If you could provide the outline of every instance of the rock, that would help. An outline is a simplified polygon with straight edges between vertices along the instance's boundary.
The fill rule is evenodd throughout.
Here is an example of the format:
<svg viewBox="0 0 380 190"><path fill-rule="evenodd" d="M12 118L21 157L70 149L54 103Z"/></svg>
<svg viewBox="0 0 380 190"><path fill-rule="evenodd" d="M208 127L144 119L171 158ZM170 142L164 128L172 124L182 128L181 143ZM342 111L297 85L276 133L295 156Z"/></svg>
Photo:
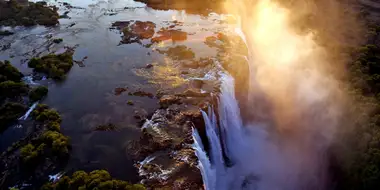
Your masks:
<svg viewBox="0 0 380 190"><path fill-rule="evenodd" d="M141 45L141 40L145 39L149 39L152 38L155 33L155 29L156 25L152 22L148 21L144 22L140 21L134 21L136 22L130 21L118 21L114 23L113 22L112 27L117 29L121 31L123 34L123 38L121 42L121 43L125 44L136 43L140 43Z"/></svg>
<svg viewBox="0 0 380 190"><path fill-rule="evenodd" d="M122 30L124 28L128 27L132 21L117 21L112 24L112 28L114 28L118 30Z"/></svg>
<svg viewBox="0 0 380 190"><path fill-rule="evenodd" d="M154 96L152 93L143 91L141 90L139 90L134 92L130 92L127 94L131 96L135 96L146 97L153 98Z"/></svg>
<svg viewBox="0 0 380 190"><path fill-rule="evenodd" d="M148 64L144 67L147 69L149 69L153 67L153 64ZM149 52L148 51L148 53L149 53Z"/></svg>
<svg viewBox="0 0 380 190"><path fill-rule="evenodd" d="M126 103L129 105L133 106L134 105L133 101L130 100Z"/></svg>
<svg viewBox="0 0 380 190"><path fill-rule="evenodd" d="M163 41L171 39L171 40L175 42L176 41L183 41L187 40L187 33L179 30L175 30L171 29L169 30L167 29L163 28L158 32L157 33L159 36L152 38L151 42L153 43L157 43Z"/></svg>
<svg viewBox="0 0 380 190"><path fill-rule="evenodd" d="M171 58L175 60L190 60L194 58L195 57L195 53L190 49L192 48L187 48L187 47L183 45L179 45L177 46L168 48L167 50L157 50L159 53L164 54L165 54Z"/></svg>
<svg viewBox="0 0 380 190"><path fill-rule="evenodd" d="M108 124L100 125L94 128L96 129L93 130L98 131L113 131L118 129L118 128L115 124L109 123Z"/></svg>
<svg viewBox="0 0 380 190"><path fill-rule="evenodd" d="M7 36L15 34L14 33L8 30L0 30L0 36Z"/></svg>
<svg viewBox="0 0 380 190"><path fill-rule="evenodd" d="M127 91L127 88L118 87L114 89L114 93L116 96L120 95L124 92Z"/></svg>
<svg viewBox="0 0 380 190"><path fill-rule="evenodd" d="M61 38L55 38L57 39L53 39L53 42L57 44L62 42L64 40Z"/></svg>
<svg viewBox="0 0 380 190"><path fill-rule="evenodd" d="M176 104L181 104L181 99L178 97L174 95L165 95L160 98L159 103L162 109L163 108L167 108L171 105Z"/></svg>
<svg viewBox="0 0 380 190"><path fill-rule="evenodd" d="M185 93L179 94L179 96L194 97L206 97L210 96L210 93L206 93L198 92L192 89L189 89L184 92Z"/></svg>
<svg viewBox="0 0 380 190"><path fill-rule="evenodd" d="M220 3L218 0L216 1L212 0L208 1L200 0L192 0L190 4L189 1L185 0L136 0L140 2L146 3L148 7L150 7L154 9L163 10L172 10L170 9L179 10L186 10L187 13L201 14L206 15L211 12L218 12L222 13L224 10L222 4L224 3Z"/></svg>
<svg viewBox="0 0 380 190"><path fill-rule="evenodd" d="M204 83L204 81L203 80L195 79L193 81L192 79L190 83L192 87L197 89L201 89Z"/></svg>
<svg viewBox="0 0 380 190"><path fill-rule="evenodd" d="M203 68L204 67L205 67L214 63L213 59L209 58L200 58L198 62L198 66Z"/></svg>

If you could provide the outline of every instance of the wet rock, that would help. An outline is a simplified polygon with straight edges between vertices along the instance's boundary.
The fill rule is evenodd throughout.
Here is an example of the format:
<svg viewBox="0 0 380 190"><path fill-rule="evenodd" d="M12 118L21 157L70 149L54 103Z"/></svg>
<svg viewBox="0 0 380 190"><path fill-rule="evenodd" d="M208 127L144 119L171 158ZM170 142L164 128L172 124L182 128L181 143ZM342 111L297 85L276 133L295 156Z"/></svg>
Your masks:
<svg viewBox="0 0 380 190"><path fill-rule="evenodd" d="M7 36L15 34L14 33L8 30L0 30L0 36Z"/></svg>
<svg viewBox="0 0 380 190"><path fill-rule="evenodd" d="M68 19L69 19L72 18L67 15L71 12L70 11L65 11L61 16L60 14L59 18Z"/></svg>
<svg viewBox="0 0 380 190"><path fill-rule="evenodd" d="M195 53L190 49L192 48L187 48L187 47L183 45L178 45L180 46L171 47L166 50L157 50L159 53L164 54L165 54L171 58L175 60L189 60L195 58Z"/></svg>
<svg viewBox="0 0 380 190"><path fill-rule="evenodd" d="M147 39L152 38L155 32L154 30L156 25L155 24L155 23L149 21L143 22L141 21L137 21L131 25L128 29L124 28L123 31L124 35L133 35L137 36L142 39ZM132 30L129 30L130 29Z"/></svg>
<svg viewBox="0 0 380 190"><path fill-rule="evenodd" d="M153 64L148 64L144 67L147 69L149 69L153 67Z"/></svg>
<svg viewBox="0 0 380 190"><path fill-rule="evenodd" d="M162 41L170 40L170 39L175 42L178 41L183 41L187 40L187 33L179 30L170 29L162 28L161 30L156 33L160 36L158 36L151 39L152 44L153 43L158 43Z"/></svg>
<svg viewBox="0 0 380 190"><path fill-rule="evenodd" d="M55 38L57 39L53 39L53 43L59 44L59 43L63 42L63 39L61 38Z"/></svg>
<svg viewBox="0 0 380 190"><path fill-rule="evenodd" d="M127 27L129 27L129 25L134 21L117 21L113 23L112 22L112 27L110 27L118 30L121 30Z"/></svg>
<svg viewBox="0 0 380 190"><path fill-rule="evenodd" d="M129 105L133 106L134 104L134 102L130 100L126 103Z"/></svg>
<svg viewBox="0 0 380 190"><path fill-rule="evenodd" d="M144 160L135 165L139 170L139 175L143 178L142 182L149 188L173 189L174 185L178 189L201 189L203 184L199 169L197 167L197 158L191 146L193 142L192 137L192 127L198 124L197 128L204 129L203 118L198 108L181 105L172 105L167 108L156 110L152 117L145 122L142 128L142 133L139 141L131 142L128 146L128 150L130 150L137 160ZM173 95L164 95L162 99L176 100L177 97ZM162 164L163 158L166 164Z"/></svg>
<svg viewBox="0 0 380 190"><path fill-rule="evenodd" d="M201 89L204 84L205 84L203 80L195 79L193 80L191 80L191 86L196 89Z"/></svg>
<svg viewBox="0 0 380 190"><path fill-rule="evenodd" d="M165 10L173 9L180 10L185 10L189 13L194 13L207 15L210 12L223 12L223 8L221 5L223 4L218 0L192 0L190 4L189 1L183 0L168 0L162 1L164 0L136 0L140 2L146 3L148 7L150 7L154 9Z"/></svg>
<svg viewBox="0 0 380 190"><path fill-rule="evenodd" d="M145 122L145 121L147 117L147 112L143 109L139 110L135 110L134 113L134 118L139 121L137 122L140 124L144 122Z"/></svg>
<svg viewBox="0 0 380 190"><path fill-rule="evenodd" d="M171 105L176 104L181 104L181 99L178 97L174 95L165 95L160 98L159 103L162 109L163 108L167 108Z"/></svg>
<svg viewBox="0 0 380 190"><path fill-rule="evenodd" d="M138 90L134 92L129 92L128 95L133 96L146 97L153 98L154 96L152 93L141 90Z"/></svg>
<svg viewBox="0 0 380 190"><path fill-rule="evenodd" d="M116 96L120 95L124 92L127 91L127 88L118 87L114 89L114 93Z"/></svg>
<svg viewBox="0 0 380 190"><path fill-rule="evenodd" d="M89 57L86 56L81 59L83 60L74 60L74 64L75 63L80 67L85 67L85 63L84 65L85 60Z"/></svg>
<svg viewBox="0 0 380 190"><path fill-rule="evenodd" d="M181 94L178 94L178 96L194 97L206 97L210 96L210 93L202 93L202 92L191 89L186 90L184 93Z"/></svg>
<svg viewBox="0 0 380 190"><path fill-rule="evenodd" d="M141 45L141 40L145 39L149 39L153 37L155 33L155 27L156 27L155 23L148 21L144 22L140 21L118 21L112 24L112 28L115 28L119 30L123 33L123 38L121 42L121 43L125 44L136 43L140 43Z"/></svg>
<svg viewBox="0 0 380 190"><path fill-rule="evenodd" d="M2 46L1 47L1 51L4 51L10 48L11 47L11 43L8 43Z"/></svg>
<svg viewBox="0 0 380 190"><path fill-rule="evenodd" d="M69 28L75 26L77 24L74 22L72 23L65 28Z"/></svg>
<svg viewBox="0 0 380 190"><path fill-rule="evenodd" d="M95 131L113 131L118 129L118 128L115 124L109 123L108 124L100 125L94 128Z"/></svg>
<svg viewBox="0 0 380 190"><path fill-rule="evenodd" d="M37 3L29 2L25 4L27 5L22 5L16 1L13 0L9 1L0 1L0 12L2 13L0 16L0 25L11 26L23 25L26 26L31 26L39 24L39 25L52 26L56 25L60 22L58 20L59 16L57 12L57 8L51 8L47 6L43 3Z"/></svg>

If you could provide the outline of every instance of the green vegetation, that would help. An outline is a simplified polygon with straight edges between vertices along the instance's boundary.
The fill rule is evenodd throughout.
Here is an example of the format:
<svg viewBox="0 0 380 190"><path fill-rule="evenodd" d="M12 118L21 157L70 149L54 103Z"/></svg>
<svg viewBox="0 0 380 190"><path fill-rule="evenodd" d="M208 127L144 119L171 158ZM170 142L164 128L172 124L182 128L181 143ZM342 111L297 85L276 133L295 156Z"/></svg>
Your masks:
<svg viewBox="0 0 380 190"><path fill-rule="evenodd" d="M29 61L28 66L32 68L34 68L35 71L44 73L48 75L48 77L52 78L56 80L61 80L65 78L67 73L69 72L73 65L73 53L68 51L64 53L56 55L55 54L51 54L44 56L40 58L34 58Z"/></svg>
<svg viewBox="0 0 380 190"><path fill-rule="evenodd" d="M0 83L0 98L13 98L28 94L29 89L28 86L22 82L6 81Z"/></svg>
<svg viewBox="0 0 380 190"><path fill-rule="evenodd" d="M128 103L127 104L132 106L133 104L134 106L134 102L130 100L126 102Z"/></svg>
<svg viewBox="0 0 380 190"><path fill-rule="evenodd" d="M33 89L29 92L29 100L32 102L39 101L37 100L42 100L48 93L48 88L43 86L38 86L40 87L37 87Z"/></svg>
<svg viewBox="0 0 380 190"><path fill-rule="evenodd" d="M24 105L19 103L9 102L7 102L1 106L0 109L0 131L2 131L6 129L6 127L12 123L23 115L27 109L28 108Z"/></svg>
<svg viewBox="0 0 380 190"><path fill-rule="evenodd" d="M41 123L49 123L54 122L61 123L62 120L61 119L60 115L57 111L53 109L49 109L47 105L43 104L39 104L36 108L32 113L32 117L37 121Z"/></svg>
<svg viewBox="0 0 380 190"><path fill-rule="evenodd" d="M89 173L82 171L78 171L74 173L71 177L67 176L62 177L61 179L54 183L47 183L40 189L45 190L102 190L144 190L146 189L143 185L139 184L130 184L124 181L112 179L112 178L108 172L104 170L96 170Z"/></svg>
<svg viewBox="0 0 380 190"><path fill-rule="evenodd" d="M55 38L57 39L53 39L53 42L57 44L63 42L63 39L61 38Z"/></svg>
<svg viewBox="0 0 380 190"><path fill-rule="evenodd" d="M59 158L67 156L69 152L70 145L69 138L60 133L60 128L61 118L58 112L52 109L49 109L47 105L39 104L36 108L32 113L32 117L37 121L39 125L44 127L46 130L42 134L35 138L28 144L21 148L21 160L23 165L29 168L35 167L42 163L47 158Z"/></svg>
<svg viewBox="0 0 380 190"><path fill-rule="evenodd" d="M3 61L5 62L0 61L0 82L3 82L9 80L17 82L21 81L23 74L16 69L16 68L11 65L9 61Z"/></svg>
<svg viewBox="0 0 380 190"><path fill-rule="evenodd" d="M20 4L15 0L8 1L0 1L0 25L11 26L23 25L24 26L31 26L39 24L39 25L52 26L56 25L60 22L58 20L59 16L57 12L57 8L53 8L48 7L43 3L37 3L29 2L24 5Z"/></svg>
<svg viewBox="0 0 380 190"><path fill-rule="evenodd" d="M337 179L337 189L354 190L375 190L380 189L380 132L379 134L380 125L380 48L374 39L366 45L358 49L354 54L356 57L353 62L348 68L351 74L350 82L355 89L353 93L362 95L359 98L363 104L368 103L367 98L374 98L373 102L368 102L374 106L373 111L365 116L366 124L358 123L357 126L351 135L346 140L345 145L350 147L348 151L342 153L337 157L342 157L334 163L338 166L334 174ZM377 27L370 30L370 34L376 34L375 38L379 37L380 28Z"/></svg>

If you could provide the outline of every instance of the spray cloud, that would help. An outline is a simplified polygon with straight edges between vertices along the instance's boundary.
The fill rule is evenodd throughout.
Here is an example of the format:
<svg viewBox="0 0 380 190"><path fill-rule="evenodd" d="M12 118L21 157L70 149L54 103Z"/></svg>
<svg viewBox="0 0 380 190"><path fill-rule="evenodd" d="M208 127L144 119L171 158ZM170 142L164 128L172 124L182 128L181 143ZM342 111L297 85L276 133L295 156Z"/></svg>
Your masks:
<svg viewBox="0 0 380 190"><path fill-rule="evenodd" d="M228 75L223 75L222 80L223 84L218 106L219 120L219 129L213 111L204 115L206 122L206 130L210 144L210 153L211 166L207 170L205 180L208 189L247 189L270 190L315 190L331 188L328 173L328 150L335 140L335 134L340 130L344 130L344 116L346 103L349 99L340 79L344 74L343 68L347 60L344 51L348 44L354 46L360 42L356 37L360 31L353 13L348 8L348 4L336 1L298 1L276 2L272 0L250 0L232 1L226 3L226 7L229 12L240 17L240 32L248 47L249 53L250 80L248 100L241 100L239 105L246 104L240 108L235 97L235 89L233 78ZM242 121L240 111L247 113L252 116L248 121ZM210 166L204 159L200 159L203 166ZM228 158L229 166L225 162L223 155Z"/></svg>

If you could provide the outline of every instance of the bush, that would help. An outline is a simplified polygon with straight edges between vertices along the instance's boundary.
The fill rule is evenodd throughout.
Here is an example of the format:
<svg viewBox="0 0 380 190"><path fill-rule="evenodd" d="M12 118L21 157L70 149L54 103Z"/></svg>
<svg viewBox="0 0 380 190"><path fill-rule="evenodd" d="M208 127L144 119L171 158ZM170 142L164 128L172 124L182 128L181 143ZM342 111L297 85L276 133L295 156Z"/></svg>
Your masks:
<svg viewBox="0 0 380 190"><path fill-rule="evenodd" d="M24 95L26 95L28 92L28 86L21 82L7 81L0 83L0 97L11 98L18 97Z"/></svg>
<svg viewBox="0 0 380 190"><path fill-rule="evenodd" d="M28 2L28 6L24 6L19 4L16 0L11 0L9 1L0 1L0 12L2 13L0 16L0 25L13 26L21 25L28 26L32 26L38 24L40 25L53 26L59 23L58 18L59 16L56 8L51 9L51 8L47 6L43 3L38 3Z"/></svg>
<svg viewBox="0 0 380 190"><path fill-rule="evenodd" d="M19 118L26 112L27 108L25 105L19 103L7 102L0 107L0 131L1 131L5 130L7 126L14 122Z"/></svg>
<svg viewBox="0 0 380 190"><path fill-rule="evenodd" d="M68 151L68 147L70 147L69 140L70 139L59 132L55 131L47 131L41 136L41 140L45 143L49 145L52 149L53 153L56 155L63 155L68 154L69 150Z"/></svg>
<svg viewBox="0 0 380 190"><path fill-rule="evenodd" d="M9 61L3 61L5 62L0 61L0 82L8 81L8 80L16 82L20 82L23 76L23 74L16 69L16 68L11 65Z"/></svg>
<svg viewBox="0 0 380 190"><path fill-rule="evenodd" d="M61 54L55 55L56 54L51 54L44 56L41 58L34 58L29 61L28 66L34 69L35 71L44 73L48 75L48 77L58 80L61 80L65 78L67 73L69 72L73 65L73 53L71 52L66 52Z"/></svg>
<svg viewBox="0 0 380 190"><path fill-rule="evenodd" d="M95 190L93 189L102 190L144 190L146 189L143 185L139 184L134 185L124 181L112 179L112 178L108 172L104 170L96 170L89 173L82 171L78 171L74 173L71 177L67 176L62 177L60 180L55 183L48 183L43 186L41 190L58 190L62 189L69 190L79 190L77 189L86 190Z"/></svg>
<svg viewBox="0 0 380 190"><path fill-rule="evenodd" d="M26 146L22 147L20 152L21 158L21 160L25 163L31 164L29 163L34 162L35 162L42 153L43 155L44 150L46 145L42 143L37 148L31 144L27 144Z"/></svg>
<svg viewBox="0 0 380 190"><path fill-rule="evenodd" d="M36 116L36 121L38 121L42 123L46 123L53 122L61 123L61 121L62 121L59 113L55 110L51 109L48 109L43 111Z"/></svg>
<svg viewBox="0 0 380 190"><path fill-rule="evenodd" d="M31 102L33 102L41 100L48 94L48 88L43 86L39 86L39 87L32 89L29 94L29 98Z"/></svg>

